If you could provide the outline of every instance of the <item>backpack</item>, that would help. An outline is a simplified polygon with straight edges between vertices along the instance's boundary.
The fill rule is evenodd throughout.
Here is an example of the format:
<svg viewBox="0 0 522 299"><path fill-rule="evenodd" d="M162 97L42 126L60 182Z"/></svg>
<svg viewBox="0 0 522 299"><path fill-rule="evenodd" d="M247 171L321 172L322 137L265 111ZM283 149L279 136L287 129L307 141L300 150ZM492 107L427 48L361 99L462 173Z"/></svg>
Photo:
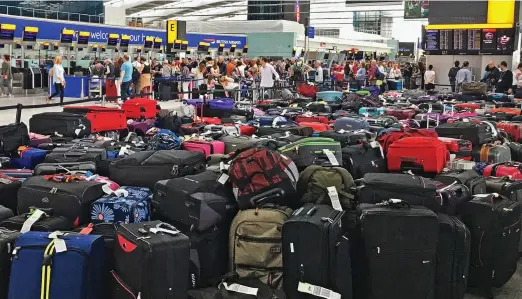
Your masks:
<svg viewBox="0 0 522 299"><path fill-rule="evenodd" d="M132 81L135 85L139 80L141 75L137 68L133 67L132 77Z"/></svg>
<svg viewBox="0 0 522 299"><path fill-rule="evenodd" d="M292 209L273 205L268 205L258 209L251 209L240 211L234 218L231 225L229 237L229 270L232 272L237 272L240 278L255 277L271 287L279 290L282 286L283 271L282 256L282 238L281 229L283 225L292 215Z"/></svg>
<svg viewBox="0 0 522 299"><path fill-rule="evenodd" d="M296 166L292 160L276 151L274 151L264 148L254 148L241 152L235 156L231 162L228 171L229 178L233 187L233 191L240 209L245 209L259 206L267 202L271 202L287 198L295 193L299 174Z"/></svg>
<svg viewBox="0 0 522 299"><path fill-rule="evenodd" d="M456 78L458 72L460 68L456 67L452 67L449 72L448 76L451 78Z"/></svg>
<svg viewBox="0 0 522 299"><path fill-rule="evenodd" d="M297 191L301 201L301 204L311 203L316 204L326 204L334 206L329 195L328 187L335 187L338 194L340 204L343 210L349 210L351 207L351 201L355 198L350 192L355 185L353 178L347 170L341 167L325 167L317 165L310 165L301 174L297 186Z"/></svg>

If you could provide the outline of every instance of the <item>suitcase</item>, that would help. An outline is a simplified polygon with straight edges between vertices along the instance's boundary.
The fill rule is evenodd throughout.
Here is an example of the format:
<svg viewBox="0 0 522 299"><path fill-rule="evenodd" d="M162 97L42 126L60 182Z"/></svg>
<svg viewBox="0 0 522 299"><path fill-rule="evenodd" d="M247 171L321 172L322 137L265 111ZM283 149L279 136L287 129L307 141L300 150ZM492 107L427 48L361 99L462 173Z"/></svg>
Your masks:
<svg viewBox="0 0 522 299"><path fill-rule="evenodd" d="M147 119L156 117L156 109L157 101L146 98L133 98L124 102L120 108L124 110L126 118L141 119Z"/></svg>
<svg viewBox="0 0 522 299"><path fill-rule="evenodd" d="M502 177L507 176L514 180L522 180L522 163L518 162L505 162L507 163L488 164L484 169L483 173L484 177L491 177L489 176L498 177Z"/></svg>
<svg viewBox="0 0 522 299"><path fill-rule="evenodd" d="M34 114L29 121L30 132L37 133L43 135L49 135L53 136L58 135L65 137L81 138L90 134L91 134L91 122L87 119L85 115L75 113L61 112L43 112L45 113Z"/></svg>
<svg viewBox="0 0 522 299"><path fill-rule="evenodd" d="M459 104L455 104L454 107L463 110L469 110L472 112L473 112L477 109L479 109L482 107L481 104L475 103L457 103Z"/></svg>
<svg viewBox="0 0 522 299"><path fill-rule="evenodd" d="M44 161L49 151L39 149L29 148L18 152L20 157L15 158L11 158L11 165L13 168L24 169L34 169L36 166Z"/></svg>
<svg viewBox="0 0 522 299"><path fill-rule="evenodd" d="M472 195L468 187L462 184L452 184L439 188L438 192L442 206L440 212L452 216L456 216L458 208L462 203L471 200Z"/></svg>
<svg viewBox="0 0 522 299"><path fill-rule="evenodd" d="M499 288L509 281L516 270L519 257L520 224L521 208L520 203L512 201L497 194L476 195L470 202L464 203L459 210L460 219L470 230L471 236L470 265L468 275L468 289L480 291L484 296L492 297L492 287Z"/></svg>
<svg viewBox="0 0 522 299"><path fill-rule="evenodd" d="M225 148L224 153L228 154L236 151L245 149L253 147L259 142L259 139L255 139L251 137L247 136L224 136L219 139L224 143Z"/></svg>
<svg viewBox="0 0 522 299"><path fill-rule="evenodd" d="M450 159L448 150L445 143L433 137L407 137L393 142L389 147L387 153L387 165L389 171L406 171L410 170L422 173L440 173Z"/></svg>
<svg viewBox="0 0 522 299"><path fill-rule="evenodd" d="M519 143L509 142L504 144L510 148L511 153L512 161L517 162L522 162L522 144Z"/></svg>
<svg viewBox="0 0 522 299"><path fill-rule="evenodd" d="M415 110L411 109L403 109L389 108L385 110L385 114L391 116L395 117L398 119L410 119L414 117L416 113Z"/></svg>
<svg viewBox="0 0 522 299"><path fill-rule="evenodd" d="M439 232L437 246L437 264L436 271L435 294L434 298L439 299L463 299L466 292L467 285L470 254L470 247L471 237L469 229L456 217L443 214L438 214L439 228Z"/></svg>
<svg viewBox="0 0 522 299"><path fill-rule="evenodd" d="M282 228L283 270L284 277L283 286L286 296L296 299L306 297L299 290L301 284L306 284L321 287L335 293L341 298L353 298L352 291L352 277L350 253L350 240L345 236L342 223L344 212L335 210L331 206L307 204L298 210L284 223ZM322 246L314 246L314 244L322 244Z"/></svg>
<svg viewBox="0 0 522 299"><path fill-rule="evenodd" d="M343 167L347 169L354 179L362 179L366 173L383 173L387 172L387 166L380 150L378 147L374 148L366 145L361 146L359 145L353 145L342 148L341 153L342 153Z"/></svg>
<svg viewBox="0 0 522 299"><path fill-rule="evenodd" d="M369 125L367 121L363 118L357 118L343 117L336 120L335 119L334 126L335 130L339 130L343 129L347 131L352 130L367 130L369 129Z"/></svg>
<svg viewBox="0 0 522 299"><path fill-rule="evenodd" d="M137 152L114 162L110 166L110 179L123 186L145 187L152 190L157 181L169 179L196 174L205 170L206 166L205 154L197 152L192 152L181 150L162 150L158 151L147 151Z"/></svg>
<svg viewBox="0 0 522 299"><path fill-rule="evenodd" d="M238 278L237 275L226 275L219 284L215 284L211 287L194 290L190 290L188 293L188 299L219 299L223 298L232 299L244 299L248 298L250 299L254 298L261 299L273 299L277 298L281 299L285 299L286 297L285 293L281 290L274 289L263 283L255 278ZM254 292L256 295L252 295Z"/></svg>
<svg viewBox="0 0 522 299"><path fill-rule="evenodd" d="M484 144L481 149L480 154L480 161L493 164L496 163L511 162L511 152L510 148L506 145L496 144Z"/></svg>
<svg viewBox="0 0 522 299"><path fill-rule="evenodd" d="M212 124L217 125L221 125L222 123L221 119L214 117L198 117L195 122L195 123L202 124L210 125Z"/></svg>
<svg viewBox="0 0 522 299"><path fill-rule="evenodd" d="M513 116L518 116L522 113L521 112L520 108L513 108L505 107L502 107L498 108L493 108L491 111L491 113L504 113Z"/></svg>
<svg viewBox="0 0 522 299"><path fill-rule="evenodd" d="M18 237L22 234L18 231L9 230L5 228L0 227L0 291L0 299L7 299L11 267L12 260L12 249L15 248L15 242Z"/></svg>
<svg viewBox="0 0 522 299"><path fill-rule="evenodd" d="M436 252L439 227L437 215L433 212L423 207L416 207L400 200L393 204L391 200L384 205L360 204L357 208L357 214L359 218L361 235L357 247L362 254L360 262L365 273L357 273L353 275L361 275L366 281L360 286L364 288L365 298L372 299L385 298L392 299L415 298L430 298L434 292L436 265Z"/></svg>
<svg viewBox="0 0 522 299"><path fill-rule="evenodd" d="M370 117L368 116L376 117L385 114L385 108L365 107L361 107L358 112L358 114L363 116Z"/></svg>
<svg viewBox="0 0 522 299"><path fill-rule="evenodd" d="M72 162L68 163L42 163L37 165L34 170L34 175L38 176L43 175L50 175L62 173L73 172L86 172L88 171L94 174L97 173L96 163L92 162Z"/></svg>
<svg viewBox="0 0 522 299"><path fill-rule="evenodd" d="M340 142L333 140L335 139L320 137L308 137L279 148L279 152L291 159L295 163L298 168L303 168L312 165L323 165L338 166L342 165L342 161L341 146Z"/></svg>
<svg viewBox="0 0 522 299"><path fill-rule="evenodd" d="M472 195L477 194L484 194L487 192L486 187L486 183L484 177L480 176L475 170L448 170L450 171L445 171L438 175L433 178L434 181L438 181L446 185L457 184L461 184L466 186L470 191Z"/></svg>
<svg viewBox="0 0 522 299"><path fill-rule="evenodd" d="M94 235L80 235L74 234L57 236L53 238L53 234L46 232L28 232L23 234L16 240L9 285L9 299L59 298L76 299L93 299L104 298L107 291L104 287L103 276L105 253L102 237ZM59 242L65 242L65 251L58 246Z"/></svg>
<svg viewBox="0 0 522 299"><path fill-rule="evenodd" d="M473 161L458 158L453 160L447 165L447 168L450 170L472 170L476 168L477 163ZM483 162L478 162L481 163Z"/></svg>
<svg viewBox="0 0 522 299"><path fill-rule="evenodd" d="M316 97L316 101L324 101L330 104L331 103L340 103L343 97L343 92L339 91L320 91L322 92L317 92Z"/></svg>
<svg viewBox="0 0 522 299"><path fill-rule="evenodd" d="M108 131L116 131L125 129L127 126L127 122L125 114L125 111L119 108L110 108L98 106L65 106L63 111L66 112L78 114L83 115L90 121L91 127L90 125L91 130L90 133L96 133Z"/></svg>
<svg viewBox="0 0 522 299"><path fill-rule="evenodd" d="M448 123L442 124L434 129L440 137L445 137L468 140L475 146L482 145L489 142L493 141L496 133L496 130L493 125L487 122L474 123L472 122L456 122L452 123Z"/></svg>
<svg viewBox="0 0 522 299"><path fill-rule="evenodd" d="M151 205L152 193L150 189L137 187L122 186L115 194L105 195L94 202L91 206L91 223L95 224L104 222L107 223L123 224L132 223L138 223L150 221L152 212L151 209Z"/></svg>
<svg viewBox="0 0 522 299"><path fill-rule="evenodd" d="M18 191L22 185L22 181L20 179L11 177L6 175L0 174L0 205L1 205L11 210L12 212L17 213L17 197Z"/></svg>
<svg viewBox="0 0 522 299"><path fill-rule="evenodd" d="M65 217L57 216L53 216L53 210L42 211L43 215L31 225L27 223L29 219L33 213L26 213L16 216L11 217L0 222L0 226L7 229L17 231L21 231L26 226L27 231L38 231L44 232L65 231L72 231L74 227L73 223ZM24 234L26 231L22 231Z"/></svg>
<svg viewBox="0 0 522 299"><path fill-rule="evenodd" d="M62 147L58 147L54 149L48 154L46 156L43 162L48 163L67 163L90 162L94 162L96 163L107 159L107 153L106 149L102 148L92 147L85 147L81 145L71 145L72 146Z"/></svg>
<svg viewBox="0 0 522 299"><path fill-rule="evenodd" d="M331 138L341 143L341 147L345 147L353 145L362 145L371 141L373 137L371 133L362 131L348 131L341 130L337 131L328 131L320 132L319 135L321 137Z"/></svg>
<svg viewBox="0 0 522 299"><path fill-rule="evenodd" d="M469 160L473 159L472 158L472 145L470 141L461 139L450 138L442 137L437 138L446 145L448 151L456 157L460 159Z"/></svg>
<svg viewBox="0 0 522 299"><path fill-rule="evenodd" d="M301 121L300 126L312 128L314 132L322 132L329 131L332 129L329 124L320 123L316 122L302 122Z"/></svg>
<svg viewBox="0 0 522 299"><path fill-rule="evenodd" d="M207 157L213 154L225 154L225 142L216 140L211 141L201 140L190 140L182 143L182 147L184 150L203 153Z"/></svg>
<svg viewBox="0 0 522 299"><path fill-rule="evenodd" d="M230 111L228 110L233 110L235 106L235 101L231 98L216 98L211 100L207 101L208 104L210 109L221 110Z"/></svg>
<svg viewBox="0 0 522 299"><path fill-rule="evenodd" d="M260 136L268 136L270 135L284 133L289 132L290 134L302 136L307 137L311 137L313 133L313 129L310 127L296 126L298 127L281 127L277 128L269 127L259 127L255 133L255 135Z"/></svg>
<svg viewBox="0 0 522 299"><path fill-rule="evenodd" d="M502 130L507 133L512 141L517 142L521 142L522 140L522 123L518 122L500 122L496 124L496 125L499 130Z"/></svg>
<svg viewBox="0 0 522 299"><path fill-rule="evenodd" d="M237 204L233 193L229 185L224 185L218 182L218 180L221 174L219 170L207 170L207 171L194 175L187 176L175 179L159 181L155 186L152 204L155 210L164 217L169 220L190 228L191 231L195 230L201 232L211 228L224 222L230 222L237 211Z"/></svg>
<svg viewBox="0 0 522 299"><path fill-rule="evenodd" d="M0 169L0 175L7 176L14 178L24 179L33 176L33 171L28 169Z"/></svg>
<svg viewBox="0 0 522 299"><path fill-rule="evenodd" d="M481 93L477 93L479 94L459 94L456 100L459 102L475 102L486 101L488 97L485 95Z"/></svg>
<svg viewBox="0 0 522 299"><path fill-rule="evenodd" d="M412 205L418 205L425 206L436 212L440 210L441 206L440 200L437 196L437 187L434 182L430 179L408 174L380 173L369 173L365 174L361 182L361 187L358 188L358 199L360 203L378 203L392 199L398 199L406 202Z"/></svg>
<svg viewBox="0 0 522 299"><path fill-rule="evenodd" d="M29 135L27 127L23 122L18 124L12 124L0 126L0 155L14 155L20 146L24 146L29 145L30 141Z"/></svg>
<svg viewBox="0 0 522 299"><path fill-rule="evenodd" d="M37 148L38 148L39 145L43 143L51 143L53 142L51 138L48 136L33 133L29 133L30 141L30 147Z"/></svg>
<svg viewBox="0 0 522 299"><path fill-rule="evenodd" d="M490 102L513 102L514 97L512 95L508 95L501 93L489 93L487 96L487 101Z"/></svg>
<svg viewBox="0 0 522 299"><path fill-rule="evenodd" d="M167 298L187 298L187 278L189 274L189 266L190 244L188 237L184 235L171 225L157 221L121 225L117 231L117 243L114 251L115 265L111 273L113 277L112 284L112 299L118 299L139 298L144 299Z"/></svg>
<svg viewBox="0 0 522 299"><path fill-rule="evenodd" d="M313 122L325 124L329 125L329 121L327 117L325 116L306 116L303 115L295 117L295 121L298 125L299 124L303 122Z"/></svg>
<svg viewBox="0 0 522 299"><path fill-rule="evenodd" d="M422 103L418 105L418 109L423 113L437 113L441 114L445 112L445 108L447 107L440 103L434 103L428 102L430 103ZM452 110L450 109L449 109L450 111Z"/></svg>

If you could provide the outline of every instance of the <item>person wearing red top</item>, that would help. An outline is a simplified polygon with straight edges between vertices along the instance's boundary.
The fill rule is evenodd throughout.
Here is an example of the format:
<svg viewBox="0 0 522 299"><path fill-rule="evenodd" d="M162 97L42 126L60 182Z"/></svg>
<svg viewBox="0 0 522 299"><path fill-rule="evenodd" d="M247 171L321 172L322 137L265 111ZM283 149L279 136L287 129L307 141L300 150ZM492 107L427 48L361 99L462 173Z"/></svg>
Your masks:
<svg viewBox="0 0 522 299"><path fill-rule="evenodd" d="M352 67L352 72L354 75L355 78L355 75L357 72L359 68L359 63L355 61Z"/></svg>
<svg viewBox="0 0 522 299"><path fill-rule="evenodd" d="M370 67L368 71L368 80L370 85L376 85L376 79L377 69L376 60L372 60L371 63Z"/></svg>

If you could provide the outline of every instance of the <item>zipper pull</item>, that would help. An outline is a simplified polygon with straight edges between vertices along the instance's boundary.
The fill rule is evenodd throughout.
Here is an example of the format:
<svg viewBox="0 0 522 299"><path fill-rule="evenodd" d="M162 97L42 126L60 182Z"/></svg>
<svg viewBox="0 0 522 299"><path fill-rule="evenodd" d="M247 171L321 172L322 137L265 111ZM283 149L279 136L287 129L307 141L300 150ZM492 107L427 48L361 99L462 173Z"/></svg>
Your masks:
<svg viewBox="0 0 522 299"><path fill-rule="evenodd" d="M54 194L56 194L57 190L56 186L55 188L54 186L49 192L49 193Z"/></svg>
<svg viewBox="0 0 522 299"><path fill-rule="evenodd" d="M141 292L139 292L136 298L137 299L141 299Z"/></svg>
<svg viewBox="0 0 522 299"><path fill-rule="evenodd" d="M21 248L19 247L15 247L12 253L15 258L17 258L17 254L19 249Z"/></svg>
<svg viewBox="0 0 522 299"><path fill-rule="evenodd" d="M304 268L303 264L300 264L300 281L304 281Z"/></svg>

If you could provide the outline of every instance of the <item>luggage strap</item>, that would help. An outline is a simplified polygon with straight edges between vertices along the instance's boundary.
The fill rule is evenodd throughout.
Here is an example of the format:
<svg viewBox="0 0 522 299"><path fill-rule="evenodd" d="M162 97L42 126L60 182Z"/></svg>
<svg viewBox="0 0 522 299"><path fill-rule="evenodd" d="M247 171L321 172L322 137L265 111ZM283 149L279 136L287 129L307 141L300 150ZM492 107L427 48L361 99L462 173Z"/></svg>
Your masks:
<svg viewBox="0 0 522 299"><path fill-rule="evenodd" d="M44 258L42 263L41 284L41 292L40 299L49 299L50 284L51 276L51 269L52 263L53 253L55 249L55 243L56 239L52 239L50 243L49 243L44 251Z"/></svg>

